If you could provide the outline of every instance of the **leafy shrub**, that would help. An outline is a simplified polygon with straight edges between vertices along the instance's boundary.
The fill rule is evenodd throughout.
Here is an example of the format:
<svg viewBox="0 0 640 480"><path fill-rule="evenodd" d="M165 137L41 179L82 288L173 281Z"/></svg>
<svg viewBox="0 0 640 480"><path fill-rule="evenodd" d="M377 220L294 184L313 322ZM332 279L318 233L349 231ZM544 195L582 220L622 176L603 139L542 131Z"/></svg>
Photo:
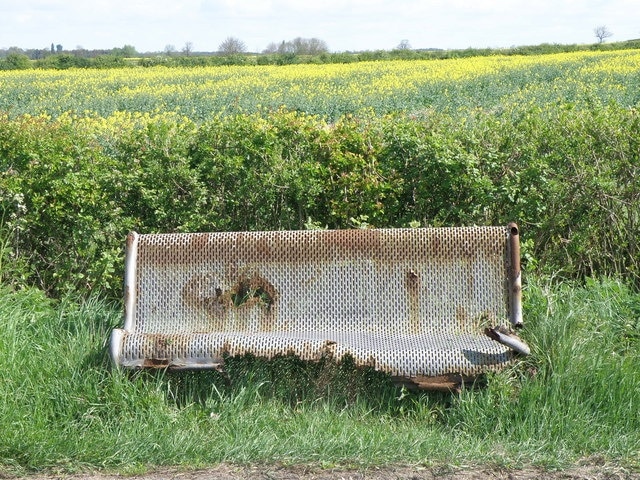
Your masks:
<svg viewBox="0 0 640 480"><path fill-rule="evenodd" d="M91 65L91 61L89 59L65 53L59 53L57 54L48 56L43 59L37 61L36 64L39 68L55 69L60 70L65 70L74 67L87 67Z"/></svg>
<svg viewBox="0 0 640 480"><path fill-rule="evenodd" d="M118 282L114 266L121 252L111 239L114 234L120 236L122 232L117 231L121 210L117 196L112 195L108 185L112 172L112 163L88 137L75 131L73 123L51 122L44 118L23 117L13 121L0 119L0 163L2 174L0 178L1 212L7 227L13 236L12 247L30 266L31 281L48 291L63 291L68 288L82 288L107 287Z"/></svg>
<svg viewBox="0 0 640 480"><path fill-rule="evenodd" d="M31 63L29 59L30 58L23 54L13 53L9 53L4 60L0 61L0 70L23 70L31 68Z"/></svg>
<svg viewBox="0 0 640 480"><path fill-rule="evenodd" d="M637 281L640 276L639 234L640 187L635 179L640 178L640 122L638 112L611 104L587 109L561 108L547 111L532 106L506 116L478 110L461 124L453 117L432 112L423 116L344 116L332 125L314 116L285 110L249 115L220 116L198 125L176 115L125 115L108 119L65 116L53 121L45 117L0 118L0 213L11 236L8 249L29 266L29 281L53 293L70 289L105 289L120 296L124 239L129 229L150 232L298 229L313 225L340 229L357 226L394 227L417 225L505 224L514 220L520 224L529 266L566 277L620 274Z"/></svg>

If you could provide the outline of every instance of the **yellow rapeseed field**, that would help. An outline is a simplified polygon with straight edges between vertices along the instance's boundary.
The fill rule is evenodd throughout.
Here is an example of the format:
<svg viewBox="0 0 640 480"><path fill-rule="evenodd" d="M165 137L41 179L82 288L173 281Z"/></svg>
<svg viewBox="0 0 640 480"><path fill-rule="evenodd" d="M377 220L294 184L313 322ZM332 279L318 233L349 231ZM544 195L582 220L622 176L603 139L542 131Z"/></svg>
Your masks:
<svg viewBox="0 0 640 480"><path fill-rule="evenodd" d="M617 101L623 104L634 104L640 81L640 50L606 52L580 52L530 56L491 56L443 60L383 61L340 64L269 66L157 67L145 68L141 67L101 70L86 69L9 71L0 73L0 110L12 115L25 114L58 116L68 112L109 116L117 112L174 112L199 121L212 115L240 112L259 112L283 107L334 119L344 114L368 110L381 114L393 112L414 112L432 108L454 112L478 107L503 110L525 103L541 106L562 102L579 103L587 96L603 102Z"/></svg>

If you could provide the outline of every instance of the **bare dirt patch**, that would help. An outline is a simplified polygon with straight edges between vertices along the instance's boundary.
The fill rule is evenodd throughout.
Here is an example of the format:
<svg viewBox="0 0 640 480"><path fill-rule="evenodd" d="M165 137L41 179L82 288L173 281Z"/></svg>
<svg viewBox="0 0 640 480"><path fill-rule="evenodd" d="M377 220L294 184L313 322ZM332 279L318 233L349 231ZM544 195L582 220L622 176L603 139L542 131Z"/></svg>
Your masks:
<svg viewBox="0 0 640 480"><path fill-rule="evenodd" d="M516 470L504 470L487 467L464 469L449 467L434 468L410 466L395 466L375 467L364 469L325 468L306 466L275 466L265 465L239 466L222 464L212 468L197 470L162 470L140 475L128 476L90 473L78 475L43 475L24 477L28 480L200 480L246 480L250 479L265 480L400 480L451 480L455 479L470 480L600 480L640 480L640 472L633 472L621 467L609 466L582 466L556 471L550 471L531 468Z"/></svg>

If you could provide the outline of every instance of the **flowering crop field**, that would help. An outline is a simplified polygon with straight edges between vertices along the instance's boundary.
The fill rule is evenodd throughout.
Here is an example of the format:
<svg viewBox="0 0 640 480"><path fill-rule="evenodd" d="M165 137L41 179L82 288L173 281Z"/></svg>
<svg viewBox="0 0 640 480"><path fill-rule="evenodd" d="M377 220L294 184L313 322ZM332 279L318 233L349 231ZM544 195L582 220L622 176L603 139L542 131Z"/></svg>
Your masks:
<svg viewBox="0 0 640 480"><path fill-rule="evenodd" d="M640 50L607 52L580 52L535 56L494 56L441 60L366 62L347 64L170 68L162 67L101 70L37 70L0 72L0 110L12 116L23 114L56 116L69 112L79 115L95 115L106 117L118 111L155 113L174 112L199 122L218 114L250 113L283 108L317 115L332 122L344 114L356 114L366 110L381 114L396 112L418 113L433 109L465 117L469 109L481 108L500 113L518 110L519 106L554 106L560 104L578 106L593 102L606 104L612 102L628 106L637 104L640 99Z"/></svg>

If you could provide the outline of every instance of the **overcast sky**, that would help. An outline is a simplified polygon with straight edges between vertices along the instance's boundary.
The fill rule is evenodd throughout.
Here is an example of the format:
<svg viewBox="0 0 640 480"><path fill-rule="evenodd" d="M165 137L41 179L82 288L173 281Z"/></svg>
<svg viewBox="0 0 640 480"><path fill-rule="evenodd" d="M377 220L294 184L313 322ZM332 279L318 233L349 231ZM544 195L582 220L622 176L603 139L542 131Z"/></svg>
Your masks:
<svg viewBox="0 0 640 480"><path fill-rule="evenodd" d="M640 38L640 0L24 0L0 0L0 47L50 48L51 43L60 44L66 49L107 49L131 44L140 52L163 51L168 44L180 50L190 41L194 51L216 51L225 38L232 36L241 39L250 51L263 51L270 42L313 37L324 40L332 51L390 50L406 39L412 48L431 48L504 47L545 43L595 43L594 28L603 24L613 33L610 42Z"/></svg>

